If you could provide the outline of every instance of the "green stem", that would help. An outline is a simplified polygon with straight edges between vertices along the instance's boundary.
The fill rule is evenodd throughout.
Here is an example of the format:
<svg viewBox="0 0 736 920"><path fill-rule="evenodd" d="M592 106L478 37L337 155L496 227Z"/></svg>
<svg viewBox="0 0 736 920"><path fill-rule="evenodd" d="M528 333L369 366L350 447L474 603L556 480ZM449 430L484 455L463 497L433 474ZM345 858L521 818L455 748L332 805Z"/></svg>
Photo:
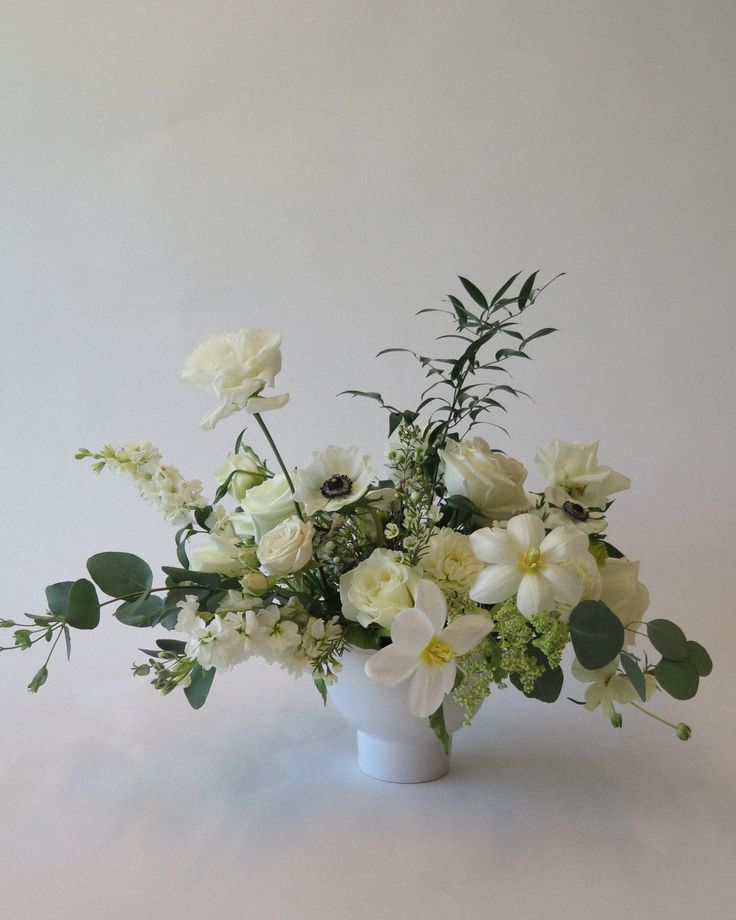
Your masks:
<svg viewBox="0 0 736 920"><path fill-rule="evenodd" d="M140 596L142 592L137 592L132 594L124 595L121 597L112 599L101 603L100 607L115 603L129 599L136 599ZM168 587L150 588L149 594L173 590L173 588Z"/></svg>
<svg viewBox="0 0 736 920"><path fill-rule="evenodd" d="M50 649L47 657L42 668L47 666L57 644L63 633L63 624L59 629L57 633L56 637Z"/></svg>
<svg viewBox="0 0 736 920"><path fill-rule="evenodd" d="M633 702L629 704L638 710L665 725L676 730L678 729L678 725L671 722L657 715L637 704Z"/></svg>
<svg viewBox="0 0 736 920"><path fill-rule="evenodd" d="M254 413L253 416L257 422L274 454L275 457L284 475L292 495L296 492L290 475L266 425L259 413ZM304 520L298 503L294 500L296 512L300 520Z"/></svg>

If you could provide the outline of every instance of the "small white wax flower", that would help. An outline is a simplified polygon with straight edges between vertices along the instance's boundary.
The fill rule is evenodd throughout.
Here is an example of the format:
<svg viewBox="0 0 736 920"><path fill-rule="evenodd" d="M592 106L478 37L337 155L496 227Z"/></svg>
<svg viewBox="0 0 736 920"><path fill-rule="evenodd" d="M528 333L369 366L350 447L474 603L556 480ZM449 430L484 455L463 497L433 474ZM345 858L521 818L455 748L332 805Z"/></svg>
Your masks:
<svg viewBox="0 0 736 920"><path fill-rule="evenodd" d="M411 678L408 700L411 714L419 718L428 717L439 708L445 695L451 691L455 680L457 656L467 653L489 633L493 625L490 619L481 614L470 614L459 617L445 627L447 607L445 597L439 586L426 578L418 582L415 592L415 606L401 611L395 618L391 626L392 644L376 652L366 662L365 671L369 678L380 684L394 686Z"/></svg>
<svg viewBox="0 0 736 920"><path fill-rule="evenodd" d="M572 606L580 599L583 588L582 579L578 573L564 564L586 552L589 540L586 534L571 527L557 527L545 536L544 524L536 515L528 513L511 518L506 528L483 528L470 535L471 546L477 558L489 565L477 577L469 593L470 598L481 603L492 604L506 601L515 594L517 607L524 616L531 617L554 608L557 603Z"/></svg>

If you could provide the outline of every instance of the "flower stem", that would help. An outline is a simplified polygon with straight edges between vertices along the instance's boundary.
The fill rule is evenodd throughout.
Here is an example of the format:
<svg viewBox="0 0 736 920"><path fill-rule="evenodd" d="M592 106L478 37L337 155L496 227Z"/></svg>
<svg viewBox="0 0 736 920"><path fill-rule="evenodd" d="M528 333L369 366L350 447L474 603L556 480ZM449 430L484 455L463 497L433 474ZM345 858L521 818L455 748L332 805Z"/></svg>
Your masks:
<svg viewBox="0 0 736 920"><path fill-rule="evenodd" d="M667 720L655 714L641 706L633 702L629 705L631 705L638 710L665 725L676 730L678 729L678 725Z"/></svg>
<svg viewBox="0 0 736 920"><path fill-rule="evenodd" d="M260 414L255 412L253 416L261 429L284 475L292 495L294 495L295 489L290 475L268 429ZM298 504L295 499L294 501L296 512L300 520L304 520Z"/></svg>

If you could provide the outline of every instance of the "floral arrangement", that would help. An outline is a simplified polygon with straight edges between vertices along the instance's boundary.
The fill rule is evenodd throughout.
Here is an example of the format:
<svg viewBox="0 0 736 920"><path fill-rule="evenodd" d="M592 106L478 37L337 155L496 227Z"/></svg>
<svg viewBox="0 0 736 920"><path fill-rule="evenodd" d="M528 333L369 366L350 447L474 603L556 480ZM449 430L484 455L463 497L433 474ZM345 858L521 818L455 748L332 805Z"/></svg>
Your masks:
<svg viewBox="0 0 736 920"><path fill-rule="evenodd" d="M159 638L133 670L165 694L181 688L194 709L203 706L215 675L257 655L295 675L309 673L323 698L340 674L341 656L354 647L372 650L364 669L377 684L406 686L407 706L447 743L441 702L452 693L469 722L491 689L511 685L529 697L551 704L563 687L562 655L569 642L575 654L571 674L587 686L581 705L601 712L618 728L625 705L653 716L687 740L691 728L661 719L645 706L661 690L681 701L692 697L713 666L706 650L662 617L644 620L650 597L638 577L638 566L609 541L607 516L616 495L630 486L628 478L598 461L598 443L556 441L535 456L545 481L535 492L526 490L526 466L476 435L475 428L521 392L510 385L507 364L555 329L545 327L525 335L519 327L541 292L535 273L519 283L515 274L489 299L470 281L461 277L465 300L450 295L448 313L459 355L435 358L398 348L418 361L429 380L414 409L389 406L379 393L348 390L345 394L372 399L388 412L389 430L383 478L359 447L326 446L305 465L293 469L283 460L262 414L286 406L288 394L268 395L281 368L280 334L253 328L209 338L186 359L183 380L213 392L219 404L200 424L207 430L239 411L250 415L271 453L274 469L242 430L217 475L213 498L205 497L200 481L187 480L148 443L77 452L96 471L124 472L176 529L176 566L163 567L163 584L154 587L152 569L135 554L102 552L87 560L88 577L47 586L47 612L0 623L13 631L13 650L50 642L49 655L28 686L34 693L47 681L49 660L63 635L69 654L71 629L95 629L102 607L113 604L118 622L134 628L162 627L182 636ZM639 637L647 638L651 651L640 648Z"/></svg>

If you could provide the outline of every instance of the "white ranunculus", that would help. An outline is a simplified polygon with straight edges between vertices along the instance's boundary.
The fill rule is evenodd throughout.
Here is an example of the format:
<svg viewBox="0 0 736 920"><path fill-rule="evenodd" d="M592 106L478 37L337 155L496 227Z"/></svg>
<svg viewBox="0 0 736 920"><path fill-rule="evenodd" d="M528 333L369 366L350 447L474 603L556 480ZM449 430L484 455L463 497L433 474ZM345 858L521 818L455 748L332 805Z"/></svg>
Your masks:
<svg viewBox="0 0 736 920"><path fill-rule="evenodd" d="M507 520L516 513L528 511L529 505L523 486L528 470L518 461L499 453L494 453L484 439L478 437L459 442L447 440L444 450L439 451L443 466L443 477L445 486L449 495L459 495L468 498L489 521Z"/></svg>
<svg viewBox="0 0 736 920"><path fill-rule="evenodd" d="M421 563L424 572L443 588L457 592L467 593L483 567L483 563L474 555L469 537L459 533L450 528L445 527L434 531L428 543L426 553L422 556Z"/></svg>
<svg viewBox="0 0 736 920"><path fill-rule="evenodd" d="M209 534L192 548L188 547L188 552L191 570L205 572L215 572L226 577L236 577L243 574L245 567L240 556L239 539L235 535L221 534Z"/></svg>
<svg viewBox="0 0 736 920"><path fill-rule="evenodd" d="M604 509L610 495L629 488L631 482L626 476L614 471L609 467L600 465L597 456L599 442L566 442L556 438L546 452L538 448L536 456L537 463L549 480L550 485L562 486L572 502L578 503L587 508L597 508Z"/></svg>
<svg viewBox="0 0 736 920"><path fill-rule="evenodd" d="M378 548L354 569L342 575L340 581L340 591L343 613L347 619L359 622L363 627L374 623L389 628L393 620L400 611L413 606L415 588L420 578L420 572L400 563L392 551Z"/></svg>
<svg viewBox="0 0 736 920"><path fill-rule="evenodd" d="M312 514L318 510L331 512L353 503L363 496L368 490L375 477L369 456L363 455L357 447L345 448L329 445L325 450L314 453L311 461L308 466L297 471L295 478L295 496L305 507L308 514Z"/></svg>
<svg viewBox="0 0 736 920"><path fill-rule="evenodd" d="M257 413L282 407L288 400L288 394L266 397L260 395L265 387L274 385L275 376L281 370L281 334L251 327L237 332L212 336L193 351L186 360L182 376L185 382L213 392L221 402L220 406L200 423L203 428L211 430L219 420L241 410Z"/></svg>
<svg viewBox="0 0 736 920"><path fill-rule="evenodd" d="M292 515L262 536L258 545L258 558L264 570L271 575L282 575L293 574L304 568L312 558L312 544L315 531L312 522L300 520L296 515Z"/></svg>
<svg viewBox="0 0 736 920"><path fill-rule="evenodd" d="M239 502L243 500L248 490L253 487L262 483L266 477L264 469L251 457L244 453L230 454L215 475L218 483L224 483L230 475L234 474L228 486L228 492Z"/></svg>
<svg viewBox="0 0 736 920"><path fill-rule="evenodd" d="M646 587L638 580L639 562L633 562L624 558L608 558L601 571L602 584L600 598L618 617L625 626L640 622L649 606L649 593ZM626 630L626 644L635 642L636 637L634 633Z"/></svg>
<svg viewBox="0 0 736 920"><path fill-rule="evenodd" d="M250 537L259 540L266 533L294 513L295 507L292 494L285 476L279 475L249 489L241 505L243 511L230 514L230 519L237 534L242 537Z"/></svg>

